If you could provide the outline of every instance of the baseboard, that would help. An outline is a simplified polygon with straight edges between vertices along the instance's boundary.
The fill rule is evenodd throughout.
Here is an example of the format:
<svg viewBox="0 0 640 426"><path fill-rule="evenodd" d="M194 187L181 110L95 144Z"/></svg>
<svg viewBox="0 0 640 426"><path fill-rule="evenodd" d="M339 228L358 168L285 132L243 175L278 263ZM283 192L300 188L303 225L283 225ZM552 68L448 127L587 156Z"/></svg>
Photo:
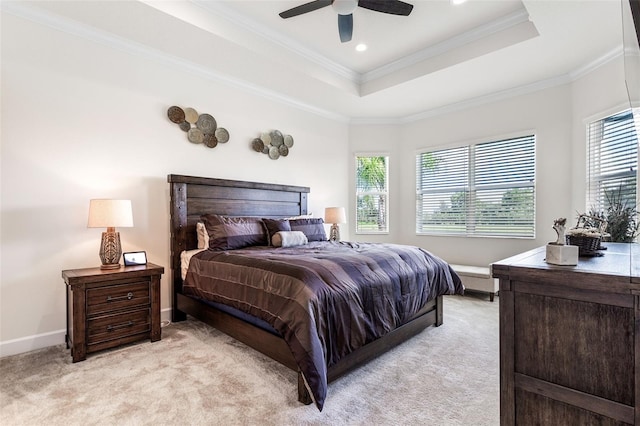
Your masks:
<svg viewBox="0 0 640 426"><path fill-rule="evenodd" d="M62 329L46 333L0 342L0 357L15 355L65 343L65 339L66 329ZM171 321L171 308L167 308L162 310L161 311L161 321Z"/></svg>
<svg viewBox="0 0 640 426"><path fill-rule="evenodd" d="M0 342L0 357L15 355L55 345L64 344L66 329L51 332Z"/></svg>

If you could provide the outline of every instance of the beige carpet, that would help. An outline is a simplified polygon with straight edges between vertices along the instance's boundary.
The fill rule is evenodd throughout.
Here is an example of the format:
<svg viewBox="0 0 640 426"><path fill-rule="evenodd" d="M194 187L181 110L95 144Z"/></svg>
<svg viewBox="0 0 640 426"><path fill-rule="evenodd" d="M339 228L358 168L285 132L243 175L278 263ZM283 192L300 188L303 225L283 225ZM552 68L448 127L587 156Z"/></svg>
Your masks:
<svg viewBox="0 0 640 426"><path fill-rule="evenodd" d="M445 296L444 325L437 328L431 327L409 341L330 385L324 410L320 413L313 405L305 406L297 402L297 378L295 373L200 322L190 320L163 328L163 340L153 343L145 342L91 355L83 362L72 364L68 350L62 345L0 359L0 424L5 425L224 425L241 424L280 425L343 424L408 425L426 424L449 425L499 425L498 301L491 303L487 299L472 296Z"/></svg>

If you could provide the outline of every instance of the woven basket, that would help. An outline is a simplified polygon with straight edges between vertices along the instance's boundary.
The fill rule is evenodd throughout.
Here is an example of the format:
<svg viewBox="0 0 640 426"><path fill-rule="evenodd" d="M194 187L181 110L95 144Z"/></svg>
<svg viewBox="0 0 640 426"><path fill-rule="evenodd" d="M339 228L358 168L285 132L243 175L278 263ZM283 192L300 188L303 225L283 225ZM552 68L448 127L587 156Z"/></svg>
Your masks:
<svg viewBox="0 0 640 426"><path fill-rule="evenodd" d="M571 235L566 235L566 242L570 245L574 245L579 247L579 255L591 254L597 251L600 246L601 238L599 237L594 237Z"/></svg>

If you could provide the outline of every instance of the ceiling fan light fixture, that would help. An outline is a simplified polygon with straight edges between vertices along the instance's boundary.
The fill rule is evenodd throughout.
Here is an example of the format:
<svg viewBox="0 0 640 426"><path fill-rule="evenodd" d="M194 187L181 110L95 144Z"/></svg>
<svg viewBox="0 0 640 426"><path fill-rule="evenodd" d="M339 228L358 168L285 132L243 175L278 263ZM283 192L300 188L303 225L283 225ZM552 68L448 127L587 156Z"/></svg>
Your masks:
<svg viewBox="0 0 640 426"><path fill-rule="evenodd" d="M408 16L413 9L413 5L399 0L313 0L284 11L278 14L281 18L285 19L314 11L331 5L337 14L339 38L342 43L351 42L353 33L353 13L357 7L360 7L382 13L403 16Z"/></svg>
<svg viewBox="0 0 640 426"><path fill-rule="evenodd" d="M349 15L354 12L358 5L358 0L334 0L332 4L333 9L340 15Z"/></svg>

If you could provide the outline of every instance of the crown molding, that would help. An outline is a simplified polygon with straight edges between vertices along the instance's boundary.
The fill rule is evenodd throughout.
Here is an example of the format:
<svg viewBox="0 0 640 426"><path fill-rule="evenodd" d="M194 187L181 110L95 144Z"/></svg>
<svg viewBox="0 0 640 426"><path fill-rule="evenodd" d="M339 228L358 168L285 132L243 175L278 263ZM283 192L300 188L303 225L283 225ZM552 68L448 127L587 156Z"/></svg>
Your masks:
<svg viewBox="0 0 640 426"><path fill-rule="evenodd" d="M349 122L349 117L320 108L274 91L225 74L216 72L204 66L158 50L137 42L55 14L32 5L21 2L0 2L1 10L17 17L31 21L114 49L138 56L194 74L206 79L224 84L267 99L321 116L325 118L341 122Z"/></svg>
<svg viewBox="0 0 640 426"><path fill-rule="evenodd" d="M349 123L358 125L373 124L404 124L455 112L523 95L558 86L571 83L590 73L616 59L623 55L623 49L620 47L609 52L583 66L563 75L543 80L522 86L517 87L463 101L435 108L400 118L383 118L379 119L363 118L352 118Z"/></svg>
<svg viewBox="0 0 640 426"><path fill-rule="evenodd" d="M479 40L493 34L503 31L520 24L529 21L529 13L525 10L520 10L478 27L437 44L377 68L362 75L360 83L365 83L402 70L406 68L442 54L459 48L465 45Z"/></svg>
<svg viewBox="0 0 640 426"><path fill-rule="evenodd" d="M377 68L366 73L358 73L329 59L307 48L295 40L269 28L259 22L246 17L225 6L220 2L208 2L201 0L191 0L192 3L211 13L215 14L238 26L263 38L341 77L345 78L355 84L359 85L402 70L406 68L431 58L450 51L488 36L505 30L529 20L529 15L525 8L500 18L443 42Z"/></svg>
<svg viewBox="0 0 640 426"><path fill-rule="evenodd" d="M347 67L339 64L307 48L297 41L267 27L259 22L242 15L225 6L222 2L216 2L197 0L191 0L192 3L227 20L233 24L257 35L323 68L328 71L346 79L358 85L361 80L361 75Z"/></svg>
<svg viewBox="0 0 640 426"><path fill-rule="evenodd" d="M472 108L499 101L540 91L546 89L570 83L571 79L567 74L562 76L550 78L533 83L501 91L452 104L408 116L401 119L401 123L408 123L449 113Z"/></svg>
<svg viewBox="0 0 640 426"><path fill-rule="evenodd" d="M612 50L584 65L570 72L569 75L572 81L576 80L592 72L598 68L603 66L616 59L624 55L624 51L622 45L620 47Z"/></svg>
<svg viewBox="0 0 640 426"><path fill-rule="evenodd" d="M24 2L0 2L0 10L21 18L65 32L105 46L149 59L197 75L206 79L226 84L252 94L332 120L358 125L395 125L409 123L441 115L459 111L573 82L623 55L622 47L612 50L591 62L564 75L501 91L398 118L391 117L383 118L350 117L320 108L268 89L224 74L215 72L201 65L166 53L142 44L52 13ZM508 21L513 26L515 21L522 18L521 12L502 19L503 28L495 21L476 33L488 35L491 27L495 32L508 27ZM433 54L434 50L427 49L419 53L425 55ZM437 49L445 49L448 42L439 44ZM473 31L462 36L470 37ZM425 56L418 60L424 60Z"/></svg>
<svg viewBox="0 0 640 426"><path fill-rule="evenodd" d="M572 81L568 74L561 76L552 78L486 95L467 100L446 105L403 117L397 118L384 118L380 119L358 118L352 118L349 124L406 124L451 113L485 105L494 102L500 101L554 87L566 84Z"/></svg>

